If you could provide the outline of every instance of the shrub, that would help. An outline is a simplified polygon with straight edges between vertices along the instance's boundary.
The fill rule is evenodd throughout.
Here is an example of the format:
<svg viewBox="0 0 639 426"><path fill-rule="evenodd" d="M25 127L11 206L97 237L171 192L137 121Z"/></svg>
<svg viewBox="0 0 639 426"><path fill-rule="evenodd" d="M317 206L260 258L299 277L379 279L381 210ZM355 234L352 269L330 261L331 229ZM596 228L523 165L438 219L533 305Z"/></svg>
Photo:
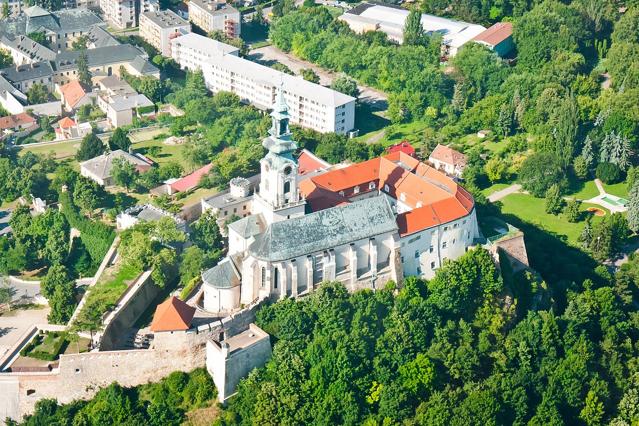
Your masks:
<svg viewBox="0 0 639 426"><path fill-rule="evenodd" d="M612 184L620 182L622 176L622 172L620 168L615 164L607 162L602 162L597 166L596 171L596 177L606 184Z"/></svg>

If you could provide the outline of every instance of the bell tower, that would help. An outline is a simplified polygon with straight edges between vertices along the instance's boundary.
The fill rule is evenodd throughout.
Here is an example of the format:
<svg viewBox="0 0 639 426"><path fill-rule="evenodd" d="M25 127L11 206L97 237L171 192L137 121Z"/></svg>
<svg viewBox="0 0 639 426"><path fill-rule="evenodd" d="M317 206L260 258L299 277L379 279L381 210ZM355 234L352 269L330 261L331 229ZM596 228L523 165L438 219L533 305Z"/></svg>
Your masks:
<svg viewBox="0 0 639 426"><path fill-rule="evenodd" d="M264 158L260 161L261 167L261 175L258 194L256 196L256 209L265 216L267 223L299 216L304 214L304 200L300 199L300 194L298 188L298 165L294 155L297 145L292 139L289 127L290 116L282 87L278 89L271 114L272 122L268 137L264 139L262 144L268 151Z"/></svg>

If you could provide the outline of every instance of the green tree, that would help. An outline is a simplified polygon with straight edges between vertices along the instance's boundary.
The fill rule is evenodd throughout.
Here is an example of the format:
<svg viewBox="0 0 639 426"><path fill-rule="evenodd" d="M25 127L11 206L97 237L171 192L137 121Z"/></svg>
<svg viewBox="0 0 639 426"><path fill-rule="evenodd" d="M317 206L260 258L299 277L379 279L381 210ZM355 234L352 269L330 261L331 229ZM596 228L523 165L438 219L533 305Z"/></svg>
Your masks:
<svg viewBox="0 0 639 426"><path fill-rule="evenodd" d="M330 87L334 90L338 91L347 95L357 98L359 95L359 89L356 81L344 74L342 74L333 80Z"/></svg>
<svg viewBox="0 0 639 426"><path fill-rule="evenodd" d="M92 87L91 73L89 69L88 62L88 58L86 50L81 50L77 60L78 76L78 81L83 85L87 87Z"/></svg>
<svg viewBox="0 0 639 426"><path fill-rule="evenodd" d="M559 185L554 184L546 191L545 198L545 211L550 214L557 215L562 211L564 205L564 201L561 195L561 191Z"/></svg>
<svg viewBox="0 0 639 426"><path fill-rule="evenodd" d="M0 49L0 69L7 68L13 66L13 60L11 55L8 51L4 49ZM5 3L4 1L3 6L3 7L7 5L6 1Z"/></svg>
<svg viewBox="0 0 639 426"><path fill-rule="evenodd" d="M40 284L40 291L43 296L48 299L52 297L56 288L60 286L64 286L68 282L70 281L70 276L66 267L60 264L50 266L46 276L42 280Z"/></svg>
<svg viewBox="0 0 639 426"><path fill-rule="evenodd" d="M78 37L72 42L72 50L79 51L84 51L88 48L88 44L89 40L87 36L86 35L82 35Z"/></svg>
<svg viewBox="0 0 639 426"><path fill-rule="evenodd" d="M87 178L79 176L75 184L73 190L73 201L81 210L81 211L90 215L94 210L100 206L101 202L106 196L106 195L100 186L95 182Z"/></svg>
<svg viewBox="0 0 639 426"><path fill-rule="evenodd" d="M573 164L573 169L576 177L581 180L585 180L588 176L589 172L589 168L586 159L582 155L575 157Z"/></svg>
<svg viewBox="0 0 639 426"><path fill-rule="evenodd" d="M39 44L43 45L48 47L49 45L46 35L43 31L40 31L36 32L32 32L27 34L27 37Z"/></svg>
<svg viewBox="0 0 639 426"><path fill-rule="evenodd" d="M49 97L49 93L47 88L44 84L34 83L29 89L26 94L29 104L38 104L43 103L48 101Z"/></svg>
<svg viewBox="0 0 639 426"><path fill-rule="evenodd" d="M126 131L123 128L119 127L114 130L114 131L108 141L109 149L113 151L118 150L122 150L128 152L131 145L131 141L128 136Z"/></svg>
<svg viewBox="0 0 639 426"><path fill-rule="evenodd" d="M409 13L404 25L403 34L403 43L406 45L420 45L424 44L426 37L427 37L421 22L422 12L416 9L412 9Z"/></svg>
<svg viewBox="0 0 639 426"><path fill-rule="evenodd" d="M0 12L0 17L4 19L5 19L9 18L10 12L9 8L8 1L3 1L2 6Z"/></svg>
<svg viewBox="0 0 639 426"><path fill-rule="evenodd" d="M81 162L94 158L104 153L105 149L104 143L94 133L90 133L83 137L79 148L76 154L76 159Z"/></svg>
<svg viewBox="0 0 639 426"><path fill-rule="evenodd" d="M553 184L562 184L563 176L561 166L555 156L551 154L542 152L533 154L524 161L519 172L518 179L524 189L528 191L533 195L537 197L541 197L545 195L546 190Z"/></svg>
<svg viewBox="0 0 639 426"><path fill-rule="evenodd" d="M300 71L300 74L304 79L313 83L319 84L320 80L320 78L314 70L309 68L305 68Z"/></svg>
<svg viewBox="0 0 639 426"><path fill-rule="evenodd" d="M138 172L133 164L121 158L117 158L113 160L113 164L111 172L114 182L118 185L124 187L128 191L133 187L135 183L138 176Z"/></svg>
<svg viewBox="0 0 639 426"><path fill-rule="evenodd" d="M215 216L211 210L206 210L198 220L191 225L192 231L191 238L194 243L204 251L208 252L221 249L223 241L217 221L217 216Z"/></svg>
<svg viewBox="0 0 639 426"><path fill-rule="evenodd" d="M574 223L579 221L581 217L581 201L574 199L570 199L566 204L564 208L563 212L568 222Z"/></svg>
<svg viewBox="0 0 639 426"><path fill-rule="evenodd" d="M635 183L629 193L629 202L627 208L627 215L628 225L631 231L635 233L639 233L639 183Z"/></svg>
<svg viewBox="0 0 639 426"><path fill-rule="evenodd" d="M485 163L485 167L486 174L489 180L493 183L500 181L506 177L508 167L506 163L501 159L497 157L493 157Z"/></svg>
<svg viewBox="0 0 639 426"><path fill-rule="evenodd" d="M589 426L596 426L602 424L602 420L604 416L604 404L600 401L595 393L591 390L587 394L584 408L581 411L579 417Z"/></svg>

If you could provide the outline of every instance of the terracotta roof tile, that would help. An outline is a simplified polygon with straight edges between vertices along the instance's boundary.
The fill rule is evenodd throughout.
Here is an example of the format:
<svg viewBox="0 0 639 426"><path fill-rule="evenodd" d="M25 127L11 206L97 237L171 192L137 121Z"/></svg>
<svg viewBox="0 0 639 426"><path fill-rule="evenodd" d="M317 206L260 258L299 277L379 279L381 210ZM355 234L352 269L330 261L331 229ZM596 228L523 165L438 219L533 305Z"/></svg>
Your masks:
<svg viewBox="0 0 639 426"><path fill-rule="evenodd" d="M402 152L413 157L415 156L416 152L415 148L408 142L407 141L403 141L399 143L391 146L386 150L390 153L401 152Z"/></svg>
<svg viewBox="0 0 639 426"><path fill-rule="evenodd" d="M301 176L311 172L330 167L330 164L316 156L309 151L305 149L300 153L297 160L298 162L298 172Z"/></svg>
<svg viewBox="0 0 639 426"><path fill-rule="evenodd" d="M474 41L482 42L494 47L505 40L512 35L513 29L512 23L508 22L500 22L493 25L484 31L473 38Z"/></svg>
<svg viewBox="0 0 639 426"><path fill-rule="evenodd" d="M68 104L71 108L75 108L75 105L80 101L82 97L86 95L86 92L82 86L78 81L73 81L69 83L60 87L60 89L63 98L66 104Z"/></svg>
<svg viewBox="0 0 639 426"><path fill-rule="evenodd" d="M467 161L466 156L463 154L449 147L444 145L438 144L437 146L430 155L429 159L435 159L445 163L454 165L465 166Z"/></svg>
<svg viewBox="0 0 639 426"><path fill-rule="evenodd" d="M201 178L209 172L212 168L212 164L209 164L180 179L170 184L171 189L176 192L184 192L192 189L198 186Z"/></svg>
<svg viewBox="0 0 639 426"><path fill-rule="evenodd" d="M76 126L76 122L72 119L68 117L65 117L58 121L59 128L68 128Z"/></svg>
<svg viewBox="0 0 639 426"><path fill-rule="evenodd" d="M188 305L176 297L172 296L157 307L150 327L153 332L170 331L180 331L189 329L196 309L193 307Z"/></svg>
<svg viewBox="0 0 639 426"><path fill-rule="evenodd" d="M0 130L14 129L15 128L27 124L35 124L37 120L26 113L21 113L19 114L2 117L0 117Z"/></svg>

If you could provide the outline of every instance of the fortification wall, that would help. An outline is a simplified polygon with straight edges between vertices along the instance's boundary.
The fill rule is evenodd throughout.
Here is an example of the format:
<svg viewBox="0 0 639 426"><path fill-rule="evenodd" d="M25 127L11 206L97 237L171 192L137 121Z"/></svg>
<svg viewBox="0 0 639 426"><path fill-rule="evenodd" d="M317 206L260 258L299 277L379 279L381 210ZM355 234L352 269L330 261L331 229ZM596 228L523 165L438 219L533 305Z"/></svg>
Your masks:
<svg viewBox="0 0 639 426"><path fill-rule="evenodd" d="M155 285L150 277L150 271L145 271L131 286L118 302L114 310L105 321L105 327L100 342L100 351L107 351L115 350L122 347L121 339L147 309L161 291L159 287Z"/></svg>
<svg viewBox="0 0 639 426"><path fill-rule="evenodd" d="M260 302L256 301L241 311L220 321L215 321L184 332L165 332L156 334L151 349L142 350L110 351L65 355L60 356L59 367L48 373L0 373L0 415L18 420L24 415L33 412L35 403L42 398L55 398L61 403L68 403L77 399L88 399L94 396L100 388L116 382L123 386L135 386L150 382L155 382L175 371L189 371L206 365L206 341L212 337L219 339L222 330L226 336L231 336L247 329L250 323L254 321Z"/></svg>

